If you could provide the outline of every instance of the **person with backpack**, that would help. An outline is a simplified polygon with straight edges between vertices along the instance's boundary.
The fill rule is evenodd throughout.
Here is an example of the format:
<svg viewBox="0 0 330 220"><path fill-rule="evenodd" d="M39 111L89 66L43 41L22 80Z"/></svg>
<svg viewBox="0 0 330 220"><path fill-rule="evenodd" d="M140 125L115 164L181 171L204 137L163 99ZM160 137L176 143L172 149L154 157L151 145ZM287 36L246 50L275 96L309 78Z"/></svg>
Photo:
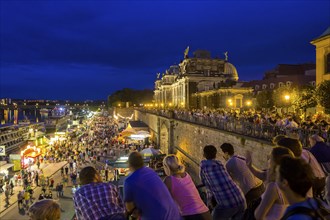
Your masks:
<svg viewBox="0 0 330 220"><path fill-rule="evenodd" d="M314 175L311 166L303 160L299 158L283 157L276 171L276 181L278 185L282 191L285 195L290 205L286 210L281 220L325 220L330 219L330 208L326 204L321 201L317 199L307 197L307 193L312 186Z"/></svg>

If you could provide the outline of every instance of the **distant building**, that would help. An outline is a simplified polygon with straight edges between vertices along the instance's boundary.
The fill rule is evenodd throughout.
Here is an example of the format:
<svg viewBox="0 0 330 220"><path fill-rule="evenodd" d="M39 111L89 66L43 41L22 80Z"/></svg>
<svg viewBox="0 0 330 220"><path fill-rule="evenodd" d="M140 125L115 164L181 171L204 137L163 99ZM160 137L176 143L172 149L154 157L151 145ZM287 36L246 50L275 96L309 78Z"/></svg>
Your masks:
<svg viewBox="0 0 330 220"><path fill-rule="evenodd" d="M209 107L211 108L226 107L226 100L228 95L234 99L239 99L240 101L233 100L231 107L242 107L243 97L247 93L252 91L248 88L231 88L238 82L238 74L234 65L228 62L227 53L225 59L216 58L212 58L209 51L201 50L195 51L193 57L188 57L188 51L186 50L184 60L178 65L173 65L164 73L162 75L158 74L155 84L154 96L155 104L158 106L169 107L167 106L190 108L202 108Z"/></svg>
<svg viewBox="0 0 330 220"><path fill-rule="evenodd" d="M274 69L266 72L262 80L254 80L249 82L245 82L242 87L252 87L253 89L254 95L266 90L274 90L281 87L287 87L296 86L309 85L315 87L316 83L315 68L315 64L308 63L306 64L280 64Z"/></svg>
<svg viewBox="0 0 330 220"><path fill-rule="evenodd" d="M328 27L326 31L318 37L310 42L316 47L316 84L318 85L325 80L330 80L330 27Z"/></svg>

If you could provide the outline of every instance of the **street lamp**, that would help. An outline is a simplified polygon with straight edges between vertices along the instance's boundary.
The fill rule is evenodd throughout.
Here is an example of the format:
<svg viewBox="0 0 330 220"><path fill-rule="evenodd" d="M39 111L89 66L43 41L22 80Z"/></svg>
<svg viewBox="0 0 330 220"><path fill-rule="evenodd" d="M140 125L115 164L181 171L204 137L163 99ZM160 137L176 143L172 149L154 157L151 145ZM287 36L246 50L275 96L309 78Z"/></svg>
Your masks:
<svg viewBox="0 0 330 220"><path fill-rule="evenodd" d="M232 99L228 99L227 101L228 101L229 106L231 106L232 108L233 104Z"/></svg>
<svg viewBox="0 0 330 220"><path fill-rule="evenodd" d="M290 95L286 94L285 96L284 94L284 98L286 102L287 107L286 112L287 114L288 112L289 105Z"/></svg>
<svg viewBox="0 0 330 220"><path fill-rule="evenodd" d="M249 106L251 106L252 102L248 100L247 102L246 100L246 105Z"/></svg>

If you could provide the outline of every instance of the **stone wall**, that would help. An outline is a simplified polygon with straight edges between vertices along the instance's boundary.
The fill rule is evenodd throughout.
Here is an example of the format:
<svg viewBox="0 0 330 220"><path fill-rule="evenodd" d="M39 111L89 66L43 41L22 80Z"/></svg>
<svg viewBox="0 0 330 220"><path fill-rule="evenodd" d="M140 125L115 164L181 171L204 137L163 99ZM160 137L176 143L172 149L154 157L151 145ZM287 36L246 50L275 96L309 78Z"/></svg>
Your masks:
<svg viewBox="0 0 330 220"><path fill-rule="evenodd" d="M174 153L183 159L188 171L196 182L198 183L198 166L201 160L203 160L203 147L206 145L214 145L218 151L217 159L218 159L224 162L221 152L220 145L225 142L231 143L234 146L236 154L245 155L247 150L251 151L253 155L253 163L258 167L262 169L267 167L267 156L270 152L272 147L270 143L260 140L228 132L194 124L169 118L158 116L153 114L135 111L135 120L141 120L149 125L151 131L157 136L157 140L161 140L161 134L164 134L163 129L169 129L168 134L168 147L162 145L162 141L158 141L161 149L168 149L168 153Z"/></svg>
<svg viewBox="0 0 330 220"><path fill-rule="evenodd" d="M204 159L203 156L203 149L205 145L213 145L217 148L218 152L217 158L223 162L225 162L222 156L222 152L220 148L221 144L226 142L231 143L234 147L236 153L240 155L245 155L247 150L252 152L253 158L253 163L258 167L263 169L267 167L267 155L269 154L272 147L270 144L259 140L246 137L228 132L206 127L198 126L194 124L189 123L180 121L175 121L173 135L174 133L174 144L179 155L188 163L188 168L191 167L190 171L195 180L198 179L198 167L197 163ZM192 158L187 158L190 156Z"/></svg>
<svg viewBox="0 0 330 220"><path fill-rule="evenodd" d="M133 119L134 117L134 109L133 107L129 108L123 108L113 107L115 108L110 108L109 111L110 115L113 115L114 111L116 113L114 114L118 114L122 117L131 117L133 114Z"/></svg>

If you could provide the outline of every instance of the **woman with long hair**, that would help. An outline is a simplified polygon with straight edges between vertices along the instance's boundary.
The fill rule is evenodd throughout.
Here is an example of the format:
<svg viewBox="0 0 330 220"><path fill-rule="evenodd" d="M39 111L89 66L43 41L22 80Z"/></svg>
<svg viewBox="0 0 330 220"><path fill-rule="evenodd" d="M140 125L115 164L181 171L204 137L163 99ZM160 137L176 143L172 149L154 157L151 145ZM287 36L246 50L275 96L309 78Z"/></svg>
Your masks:
<svg viewBox="0 0 330 220"><path fill-rule="evenodd" d="M176 155L168 155L163 159L164 170L167 176L164 180L165 184L169 190L173 198L179 207L180 213L184 220L211 220L212 218L208 208L206 206L202 200L195 185L194 184L190 176L185 170L185 168Z"/></svg>
<svg viewBox="0 0 330 220"><path fill-rule="evenodd" d="M258 220L278 220L281 218L289 204L287 200L284 195L279 188L276 182L276 168L280 163L281 159L285 156L289 156L294 157L292 151L287 148L281 147L274 147L271 153L268 161L269 163L269 168L267 174L267 183L265 192L262 196L262 200L260 204L255 211L255 218Z"/></svg>

